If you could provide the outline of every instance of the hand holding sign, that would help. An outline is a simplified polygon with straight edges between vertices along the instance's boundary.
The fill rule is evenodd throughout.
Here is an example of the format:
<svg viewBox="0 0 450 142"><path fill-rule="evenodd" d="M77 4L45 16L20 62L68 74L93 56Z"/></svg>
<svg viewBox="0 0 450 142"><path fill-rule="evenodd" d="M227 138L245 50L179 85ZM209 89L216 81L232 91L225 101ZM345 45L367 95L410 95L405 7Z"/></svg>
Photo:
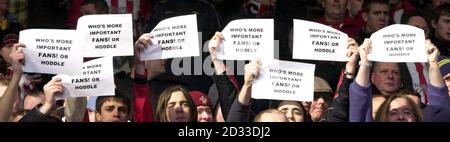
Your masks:
<svg viewBox="0 0 450 142"><path fill-rule="evenodd" d="M244 80L245 80L244 85L250 85L250 87L253 83L253 80L258 77L261 66L261 60L259 59L255 59L257 60L252 60L250 63L245 65L245 69Z"/></svg>
<svg viewBox="0 0 450 142"><path fill-rule="evenodd" d="M372 43L370 39L365 39L363 43L359 49L360 60L361 64L366 65L371 65L372 62L368 59L368 55L371 53L372 49Z"/></svg>
<svg viewBox="0 0 450 142"><path fill-rule="evenodd" d="M18 43L13 45L12 50L9 56L11 63L11 68L13 71L22 73L22 67L24 63L24 60L25 56L23 52L23 48L25 48L25 45L20 43Z"/></svg>
<svg viewBox="0 0 450 142"><path fill-rule="evenodd" d="M44 114L49 114L56 103L56 96L59 95L64 92L64 87L61 82L62 80L59 78L54 77L52 80L51 80L43 87L44 91L45 99L44 103L40 108L40 112Z"/></svg>
<svg viewBox="0 0 450 142"><path fill-rule="evenodd" d="M428 62L433 63L437 63L438 61L438 57L440 54L440 53L436 46L432 43L431 42L430 40L426 40L425 42L427 51L428 58Z"/></svg>
<svg viewBox="0 0 450 142"><path fill-rule="evenodd" d="M214 65L214 68L216 72L216 74L220 75L221 74L225 71L226 68L224 63L223 60L217 59L217 50L219 50L221 44L224 39L223 35L219 32L216 32L214 36L209 40L208 47L210 53L211 59Z"/></svg>
<svg viewBox="0 0 450 142"><path fill-rule="evenodd" d="M357 43L354 39L350 38L347 40L348 46L348 50L347 57L349 57L349 61L346 63L346 67L345 69L347 78L352 79L354 77L356 68L356 64L359 56L359 47Z"/></svg>
<svg viewBox="0 0 450 142"><path fill-rule="evenodd" d="M146 50L147 46L151 44L152 44L152 40L154 36L153 35L149 33L146 33L142 35L141 36L135 43L135 57L140 60L141 58L140 56L142 51Z"/></svg>

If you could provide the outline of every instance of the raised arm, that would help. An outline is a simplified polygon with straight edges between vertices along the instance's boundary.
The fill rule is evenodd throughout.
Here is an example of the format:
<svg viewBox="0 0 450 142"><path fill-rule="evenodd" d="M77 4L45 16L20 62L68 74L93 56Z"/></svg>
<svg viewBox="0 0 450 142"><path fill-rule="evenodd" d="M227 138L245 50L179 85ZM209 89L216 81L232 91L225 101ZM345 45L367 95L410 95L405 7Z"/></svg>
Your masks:
<svg viewBox="0 0 450 142"><path fill-rule="evenodd" d="M357 75L355 81L350 85L349 102L349 116L350 122L372 122L372 104L371 91L369 79L370 70L372 63L366 58L371 49L371 44L369 39L366 39L359 49L359 53L361 61L360 62L360 67Z"/></svg>
<svg viewBox="0 0 450 142"><path fill-rule="evenodd" d="M439 52L436 46L429 40L427 40L426 43L426 47L428 56L429 70L430 85L428 86L429 96L429 105L442 106L446 105L450 105L450 98L448 94L448 90L446 86L439 68L438 57L440 53Z"/></svg>
<svg viewBox="0 0 450 142"><path fill-rule="evenodd" d="M240 92L238 97L233 104L230 110L228 118L227 117L227 122L247 122L249 118L250 109L251 91L253 80L258 76L261 64L261 62L258 58L258 60L254 60L249 63L249 64L245 65L244 84Z"/></svg>
<svg viewBox="0 0 450 142"><path fill-rule="evenodd" d="M217 51L220 47L221 42L225 39L224 38L223 36L220 32L216 32L214 36L213 36L209 42L208 47L211 57L211 59L214 65L215 72L217 75L221 75L226 71L226 67L223 61L224 60L217 59Z"/></svg>
<svg viewBox="0 0 450 142"><path fill-rule="evenodd" d="M24 44L18 43L13 46L10 54L9 57L11 59L12 65L13 74L10 82L3 96L0 100L0 122L8 122L10 117L11 116L14 103L17 98L19 94L19 85L20 79L22 76L22 66L24 62L24 54L22 48L26 48Z"/></svg>
<svg viewBox="0 0 450 142"><path fill-rule="evenodd" d="M355 40L351 38L349 38L347 42L348 44L348 51L347 56L349 57L349 61L346 63L345 74L347 74L343 78L342 83L339 87L338 90L338 94L339 94L332 102L332 103L328 109L328 111L326 115L326 120L329 122L348 122L349 120L349 88L351 81L353 81L356 70L356 64L358 60L359 55L359 51L358 49L359 47Z"/></svg>

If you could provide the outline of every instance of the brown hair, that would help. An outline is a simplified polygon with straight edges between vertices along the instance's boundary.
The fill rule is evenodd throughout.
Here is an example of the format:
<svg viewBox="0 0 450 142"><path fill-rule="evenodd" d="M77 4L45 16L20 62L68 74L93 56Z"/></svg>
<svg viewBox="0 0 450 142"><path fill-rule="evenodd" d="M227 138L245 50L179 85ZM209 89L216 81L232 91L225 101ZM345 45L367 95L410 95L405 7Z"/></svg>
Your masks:
<svg viewBox="0 0 450 142"><path fill-rule="evenodd" d="M196 122L197 118L197 111L194 103L192 99L189 94L187 89L179 85L174 85L176 86L172 86L164 90L161 94L158 101L156 113L156 121L159 122L169 122L169 121L166 115L166 107L167 109L168 101L170 100L172 93L177 92L179 91L183 93L183 95L186 99L189 106L190 111L190 115L189 122Z"/></svg>
<svg viewBox="0 0 450 142"><path fill-rule="evenodd" d="M448 4L443 4L439 6L433 11L432 18L433 22L437 22L441 16L450 16L450 3L446 3Z"/></svg>
<svg viewBox="0 0 450 142"><path fill-rule="evenodd" d="M375 117L375 121L378 122L388 122L389 120L388 118L389 114L389 110L391 107L391 102L395 100L395 99L402 98L406 100L411 107L412 108L412 112L413 114L416 118L415 122L422 122L423 120L423 115L421 110L417 104L410 98L407 96L403 94L395 94L397 95L392 95L387 98L385 102L383 102L379 108Z"/></svg>

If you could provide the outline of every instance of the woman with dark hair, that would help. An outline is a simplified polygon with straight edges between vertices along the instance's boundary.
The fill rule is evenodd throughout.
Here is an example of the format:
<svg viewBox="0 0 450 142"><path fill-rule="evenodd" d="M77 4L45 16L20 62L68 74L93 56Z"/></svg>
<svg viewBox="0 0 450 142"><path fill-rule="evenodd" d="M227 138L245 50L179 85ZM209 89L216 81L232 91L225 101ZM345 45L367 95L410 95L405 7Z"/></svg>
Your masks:
<svg viewBox="0 0 450 142"><path fill-rule="evenodd" d="M159 99L156 112L156 118L157 122L196 122L197 114L196 108L193 101L188 92L185 88L179 85L178 85L167 88L165 91L164 90L159 98Z"/></svg>

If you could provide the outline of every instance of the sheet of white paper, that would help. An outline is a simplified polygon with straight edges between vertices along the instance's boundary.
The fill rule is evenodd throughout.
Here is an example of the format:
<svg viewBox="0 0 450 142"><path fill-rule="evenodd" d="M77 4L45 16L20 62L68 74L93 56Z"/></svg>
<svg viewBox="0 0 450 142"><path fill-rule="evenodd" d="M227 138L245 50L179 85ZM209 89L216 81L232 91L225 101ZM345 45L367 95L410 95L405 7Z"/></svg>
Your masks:
<svg viewBox="0 0 450 142"><path fill-rule="evenodd" d="M372 34L370 38L372 42L372 49L371 54L368 54L368 59L372 61L387 62L427 62L427 57L425 43L425 38L424 31L421 29L413 26L407 25L396 24L384 28Z"/></svg>
<svg viewBox="0 0 450 142"><path fill-rule="evenodd" d="M348 61L348 57L346 57L347 50L347 46L348 35L344 33L329 26L318 23L307 21L294 19L293 48L293 58L296 59L319 60L328 61Z"/></svg>
<svg viewBox="0 0 450 142"><path fill-rule="evenodd" d="M160 22L151 32L154 37L152 40L152 45L147 45L147 48L140 53L141 60L145 60L164 59L173 58L188 57L199 56L200 52L200 45L199 36L197 28L197 16L194 14L190 14L192 15L179 16L166 19Z"/></svg>
<svg viewBox="0 0 450 142"><path fill-rule="evenodd" d="M221 45L217 51L217 58L225 60L252 60L257 58L264 59L274 59L274 23L273 19L241 19L232 21L222 30L222 35L224 36L224 40Z"/></svg>
<svg viewBox="0 0 450 142"><path fill-rule="evenodd" d="M300 101L313 101L314 85L314 77L315 65L311 64L283 61L278 60L274 60L271 62L263 62L261 68L259 76L254 80L252 87L252 98L259 99L287 100Z"/></svg>
<svg viewBox="0 0 450 142"><path fill-rule="evenodd" d="M93 57L114 56L130 56L134 55L133 45L134 45L133 39L133 35L132 14L108 14L106 15L89 15L79 18L77 26L77 30L82 34L83 38L83 45L84 53L83 51L85 57Z"/></svg>
<svg viewBox="0 0 450 142"><path fill-rule="evenodd" d="M19 42L25 44L26 48L23 49L25 56L25 64L23 67L24 72L42 73L51 74L60 74L79 75L81 74L83 61L82 49L80 45L80 37L77 31L73 30L64 30L42 29L31 29L27 30L24 30L20 32Z"/></svg>
<svg viewBox="0 0 450 142"><path fill-rule="evenodd" d="M64 92L65 96L75 97L94 96L108 96L115 95L114 86L114 77L113 72L112 57L104 57L102 58L96 59L85 63L83 66L83 75L77 76L62 76L62 82L65 88Z"/></svg>

